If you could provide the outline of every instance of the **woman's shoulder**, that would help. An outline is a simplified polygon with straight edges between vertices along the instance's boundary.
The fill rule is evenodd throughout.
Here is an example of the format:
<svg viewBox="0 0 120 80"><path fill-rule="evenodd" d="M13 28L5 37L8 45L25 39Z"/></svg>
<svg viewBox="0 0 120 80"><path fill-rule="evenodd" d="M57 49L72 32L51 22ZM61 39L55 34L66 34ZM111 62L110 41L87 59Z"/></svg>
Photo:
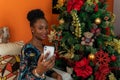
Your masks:
<svg viewBox="0 0 120 80"><path fill-rule="evenodd" d="M22 53L29 55L35 53L33 54L37 54L39 52L36 47L35 48L32 44L28 43L24 45L22 49Z"/></svg>
<svg viewBox="0 0 120 80"><path fill-rule="evenodd" d="M29 48L35 48L32 44L28 43L23 46L23 50Z"/></svg>

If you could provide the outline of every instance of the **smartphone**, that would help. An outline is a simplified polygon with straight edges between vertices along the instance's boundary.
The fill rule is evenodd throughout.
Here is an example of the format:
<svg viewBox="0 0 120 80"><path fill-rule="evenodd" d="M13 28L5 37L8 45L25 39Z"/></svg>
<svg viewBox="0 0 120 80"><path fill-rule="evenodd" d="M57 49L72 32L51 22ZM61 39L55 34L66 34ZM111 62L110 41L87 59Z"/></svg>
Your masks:
<svg viewBox="0 0 120 80"><path fill-rule="evenodd" d="M55 48L52 46L44 46L44 54L45 56L48 52L49 53L48 57L45 59L48 60L54 55Z"/></svg>

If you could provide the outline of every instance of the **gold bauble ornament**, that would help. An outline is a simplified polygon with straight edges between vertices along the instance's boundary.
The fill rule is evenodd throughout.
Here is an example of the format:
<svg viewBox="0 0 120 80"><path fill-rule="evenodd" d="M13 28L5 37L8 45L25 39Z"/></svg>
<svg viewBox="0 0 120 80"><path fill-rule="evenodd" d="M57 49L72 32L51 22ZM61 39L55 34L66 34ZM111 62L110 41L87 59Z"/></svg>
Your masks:
<svg viewBox="0 0 120 80"><path fill-rule="evenodd" d="M96 18L95 20L95 24L97 24L97 25L101 23L101 19L100 18Z"/></svg>
<svg viewBox="0 0 120 80"><path fill-rule="evenodd" d="M95 59L95 55L92 53L91 52L88 56L89 61L90 60L94 60Z"/></svg>
<svg viewBox="0 0 120 80"><path fill-rule="evenodd" d="M63 24L64 23L64 19L63 18L59 20L59 24Z"/></svg>

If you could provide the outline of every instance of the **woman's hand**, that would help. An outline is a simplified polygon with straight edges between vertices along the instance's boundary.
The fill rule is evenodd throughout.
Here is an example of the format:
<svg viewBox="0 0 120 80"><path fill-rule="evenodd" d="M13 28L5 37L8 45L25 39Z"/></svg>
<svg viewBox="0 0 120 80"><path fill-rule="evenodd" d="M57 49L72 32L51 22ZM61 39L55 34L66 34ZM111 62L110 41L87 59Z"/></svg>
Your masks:
<svg viewBox="0 0 120 80"><path fill-rule="evenodd" d="M53 74L52 72L52 77L58 80L63 80L61 75L56 72L54 72Z"/></svg>
<svg viewBox="0 0 120 80"><path fill-rule="evenodd" d="M63 80L61 75L58 74L57 76L57 80Z"/></svg>
<svg viewBox="0 0 120 80"><path fill-rule="evenodd" d="M50 59L46 61L46 57L47 58L49 54L46 54L44 57L44 54L42 54L39 59L38 61L37 68L36 69L37 73L42 74L51 69L52 69L55 63L55 56L51 57Z"/></svg>

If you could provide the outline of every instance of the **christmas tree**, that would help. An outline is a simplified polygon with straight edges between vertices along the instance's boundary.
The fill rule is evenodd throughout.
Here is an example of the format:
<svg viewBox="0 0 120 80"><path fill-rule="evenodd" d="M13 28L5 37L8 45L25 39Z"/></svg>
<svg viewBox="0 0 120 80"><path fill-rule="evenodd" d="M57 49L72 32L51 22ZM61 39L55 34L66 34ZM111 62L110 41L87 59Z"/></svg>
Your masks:
<svg viewBox="0 0 120 80"><path fill-rule="evenodd" d="M54 7L58 9L59 9L60 13L59 18L59 25L55 26L54 24L53 29L50 33L49 38L49 39L52 43L53 42L56 48L56 53L57 57L56 66L62 68L66 69L66 67L69 67L73 69L72 76L74 79L75 80L117 80L119 79L120 69L120 41L114 34L113 30L114 26L113 26L115 18L115 15L111 12L107 11L107 6L105 2L105 0L58 0L58 4Z"/></svg>

